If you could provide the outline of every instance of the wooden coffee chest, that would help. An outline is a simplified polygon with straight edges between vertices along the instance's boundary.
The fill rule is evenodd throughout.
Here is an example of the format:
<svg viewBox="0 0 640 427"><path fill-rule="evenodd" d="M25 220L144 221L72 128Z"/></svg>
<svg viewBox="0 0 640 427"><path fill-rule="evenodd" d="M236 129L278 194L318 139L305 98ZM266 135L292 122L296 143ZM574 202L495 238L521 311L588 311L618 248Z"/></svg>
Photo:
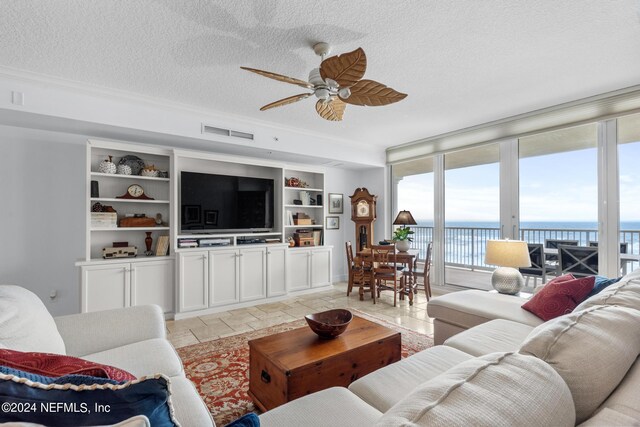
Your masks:
<svg viewBox="0 0 640 427"><path fill-rule="evenodd" d="M307 327L297 329L249 341L250 353L250 379L249 394L258 408L264 411L274 408L287 402L311 393L335 386L347 386L357 379L375 370L400 360L401 356L401 337L400 333L373 322L354 316L347 330L337 338L329 340L321 339Z"/></svg>

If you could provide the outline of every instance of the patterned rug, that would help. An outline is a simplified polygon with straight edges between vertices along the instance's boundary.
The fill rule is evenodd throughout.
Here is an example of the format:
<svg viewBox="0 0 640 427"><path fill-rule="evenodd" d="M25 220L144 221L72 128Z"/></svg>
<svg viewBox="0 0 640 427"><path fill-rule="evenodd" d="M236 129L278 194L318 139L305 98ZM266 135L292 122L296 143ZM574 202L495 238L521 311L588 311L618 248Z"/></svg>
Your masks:
<svg viewBox="0 0 640 427"><path fill-rule="evenodd" d="M248 395L249 381L249 352L248 341L265 336L307 326L306 321L302 319L246 333L176 349L183 362L186 375L194 384L213 415L216 425L223 426L235 419L251 411L259 412ZM402 358L433 346L433 336L422 334L351 308L352 313L369 320L383 325L402 333Z"/></svg>

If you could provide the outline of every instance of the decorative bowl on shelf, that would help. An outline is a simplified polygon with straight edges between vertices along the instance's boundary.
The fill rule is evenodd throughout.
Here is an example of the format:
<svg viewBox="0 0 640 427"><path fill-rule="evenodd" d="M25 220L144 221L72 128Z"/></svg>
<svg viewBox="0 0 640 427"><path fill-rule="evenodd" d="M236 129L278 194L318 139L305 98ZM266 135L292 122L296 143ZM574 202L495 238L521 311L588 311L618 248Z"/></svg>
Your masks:
<svg viewBox="0 0 640 427"><path fill-rule="evenodd" d="M304 316L311 330L321 338L330 339L337 337L345 331L350 323L353 317L352 313L345 309L335 309Z"/></svg>

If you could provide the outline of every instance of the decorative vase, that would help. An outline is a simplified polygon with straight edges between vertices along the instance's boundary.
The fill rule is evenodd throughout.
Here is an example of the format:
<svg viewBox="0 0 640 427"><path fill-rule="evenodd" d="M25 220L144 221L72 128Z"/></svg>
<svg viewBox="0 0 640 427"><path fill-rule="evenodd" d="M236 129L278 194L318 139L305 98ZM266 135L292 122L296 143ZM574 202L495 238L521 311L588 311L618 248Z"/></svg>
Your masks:
<svg viewBox="0 0 640 427"><path fill-rule="evenodd" d="M130 175L132 174L132 170L131 167L125 164L119 164L117 167L117 173L121 175Z"/></svg>
<svg viewBox="0 0 640 427"><path fill-rule="evenodd" d="M110 174L115 174L117 169L116 165L114 164L112 160L112 156L108 156L108 159L106 159L100 163L98 167L98 171L101 173Z"/></svg>
<svg viewBox="0 0 640 427"><path fill-rule="evenodd" d="M396 244L396 249L401 252L407 252L410 248L410 242L407 240L400 240L395 242Z"/></svg>
<svg viewBox="0 0 640 427"><path fill-rule="evenodd" d="M145 232L146 234L145 243L146 247L146 251L145 253L146 255L150 255L151 253L151 249L153 240L151 236L152 232Z"/></svg>

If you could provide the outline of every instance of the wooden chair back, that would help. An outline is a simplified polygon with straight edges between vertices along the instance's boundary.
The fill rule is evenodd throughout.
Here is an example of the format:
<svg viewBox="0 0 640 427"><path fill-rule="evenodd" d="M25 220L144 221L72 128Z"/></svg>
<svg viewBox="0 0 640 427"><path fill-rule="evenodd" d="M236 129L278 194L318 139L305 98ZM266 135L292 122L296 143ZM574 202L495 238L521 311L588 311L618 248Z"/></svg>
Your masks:
<svg viewBox="0 0 640 427"><path fill-rule="evenodd" d="M557 249L560 245L571 246L578 246L578 240L572 240L552 239L545 239L545 246L546 248L550 248Z"/></svg>
<svg viewBox="0 0 640 427"><path fill-rule="evenodd" d="M345 244L346 253L347 257L348 267L350 269L354 267L354 258L352 245L351 241L346 241Z"/></svg>
<svg viewBox="0 0 640 427"><path fill-rule="evenodd" d="M395 275L397 271L397 266L395 254L396 254L396 248L394 243L389 245L371 245L371 255L373 263L373 270L375 274L391 274Z"/></svg>

